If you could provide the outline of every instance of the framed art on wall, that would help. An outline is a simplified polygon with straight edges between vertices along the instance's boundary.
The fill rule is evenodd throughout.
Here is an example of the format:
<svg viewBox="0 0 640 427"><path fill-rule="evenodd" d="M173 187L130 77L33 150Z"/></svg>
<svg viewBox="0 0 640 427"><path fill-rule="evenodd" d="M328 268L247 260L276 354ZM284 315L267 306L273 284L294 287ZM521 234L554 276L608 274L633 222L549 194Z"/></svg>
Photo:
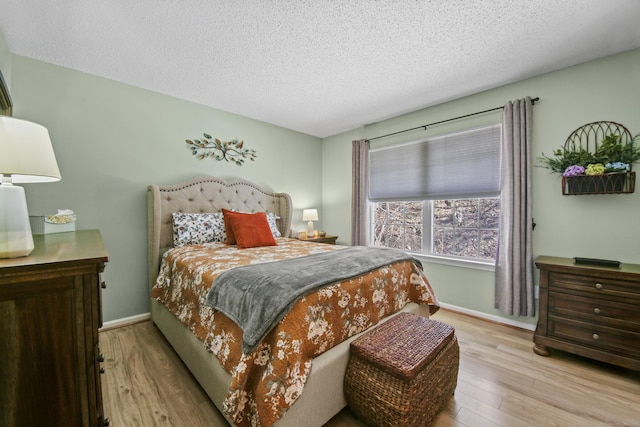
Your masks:
<svg viewBox="0 0 640 427"><path fill-rule="evenodd" d="M0 115L6 115L10 116L12 108L12 103L8 88L5 81L0 69Z"/></svg>

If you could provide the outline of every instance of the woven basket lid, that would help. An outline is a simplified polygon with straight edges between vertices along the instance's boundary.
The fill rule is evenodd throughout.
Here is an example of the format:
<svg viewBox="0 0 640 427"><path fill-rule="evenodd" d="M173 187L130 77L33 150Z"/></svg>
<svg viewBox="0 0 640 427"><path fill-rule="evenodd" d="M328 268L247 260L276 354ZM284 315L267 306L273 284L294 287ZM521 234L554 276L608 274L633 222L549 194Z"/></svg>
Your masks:
<svg viewBox="0 0 640 427"><path fill-rule="evenodd" d="M353 354L368 361L380 369L394 376L408 380L413 378L433 360L447 343L453 339L455 330L452 326L411 313L401 313L371 330L352 342L350 347Z"/></svg>

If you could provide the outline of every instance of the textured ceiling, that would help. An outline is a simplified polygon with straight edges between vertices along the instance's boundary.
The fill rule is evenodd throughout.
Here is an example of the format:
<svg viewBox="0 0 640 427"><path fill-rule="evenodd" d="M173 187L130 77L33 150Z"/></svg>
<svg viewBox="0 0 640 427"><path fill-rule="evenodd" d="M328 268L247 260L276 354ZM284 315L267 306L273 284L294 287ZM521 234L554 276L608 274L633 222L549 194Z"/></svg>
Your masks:
<svg viewBox="0 0 640 427"><path fill-rule="evenodd" d="M640 47L640 0L245 0L54 0L0 0L0 25L12 53L79 70L314 135L324 137L443 102L594 59Z"/></svg>

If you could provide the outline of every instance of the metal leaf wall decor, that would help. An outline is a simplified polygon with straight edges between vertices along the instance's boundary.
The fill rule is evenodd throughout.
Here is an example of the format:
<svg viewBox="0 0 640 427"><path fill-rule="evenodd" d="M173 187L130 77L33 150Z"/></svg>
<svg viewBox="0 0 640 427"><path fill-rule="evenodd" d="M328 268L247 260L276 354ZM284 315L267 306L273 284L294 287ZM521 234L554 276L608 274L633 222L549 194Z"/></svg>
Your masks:
<svg viewBox="0 0 640 427"><path fill-rule="evenodd" d="M193 155L200 159L211 157L219 161L224 160L228 162L233 162L240 166L248 159L254 162L257 155L255 150L243 147L245 141L240 141L236 138L232 140L223 142L217 138L213 139L211 135L203 133L204 139L186 140L187 145L191 150Z"/></svg>

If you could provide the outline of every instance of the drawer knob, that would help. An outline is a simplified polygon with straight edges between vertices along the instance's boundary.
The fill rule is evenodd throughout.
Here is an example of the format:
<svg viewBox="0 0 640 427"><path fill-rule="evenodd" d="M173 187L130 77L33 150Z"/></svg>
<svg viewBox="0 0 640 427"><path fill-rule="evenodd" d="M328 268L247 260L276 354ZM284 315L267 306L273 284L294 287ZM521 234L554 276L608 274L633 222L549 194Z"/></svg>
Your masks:
<svg viewBox="0 0 640 427"><path fill-rule="evenodd" d="M101 352L98 356L98 362L104 362L105 358L105 357Z"/></svg>
<svg viewBox="0 0 640 427"><path fill-rule="evenodd" d="M596 283L595 286L595 288L600 290L601 288L602 290L603 286L601 283Z"/></svg>
<svg viewBox="0 0 640 427"><path fill-rule="evenodd" d="M104 281L101 282L101 287L104 289L108 288L107 287L106 282Z"/></svg>
<svg viewBox="0 0 640 427"><path fill-rule="evenodd" d="M101 367L99 370L100 374L104 374L105 373L105 369Z"/></svg>
<svg viewBox="0 0 640 427"><path fill-rule="evenodd" d="M594 333L592 337L593 337L594 340L599 340L600 338L599 334L595 333Z"/></svg>
<svg viewBox="0 0 640 427"><path fill-rule="evenodd" d="M601 312L601 310L597 307L594 308L594 313L596 314L600 314Z"/></svg>

